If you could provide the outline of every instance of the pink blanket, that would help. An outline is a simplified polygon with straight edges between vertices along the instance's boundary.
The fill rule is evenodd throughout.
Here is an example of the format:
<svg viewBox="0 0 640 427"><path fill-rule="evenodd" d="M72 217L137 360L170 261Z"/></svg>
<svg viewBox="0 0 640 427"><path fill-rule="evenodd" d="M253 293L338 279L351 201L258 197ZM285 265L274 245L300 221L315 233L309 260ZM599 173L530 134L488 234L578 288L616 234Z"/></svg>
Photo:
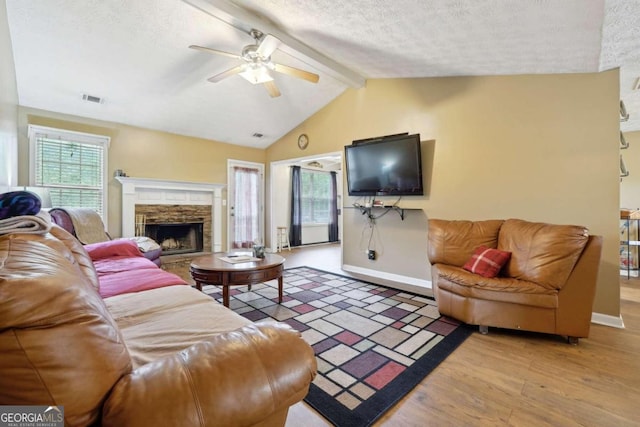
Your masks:
<svg viewBox="0 0 640 427"><path fill-rule="evenodd" d="M94 261L101 259L120 256L139 257L143 257L143 255L134 241L123 239L117 239L108 241L85 245L84 246L85 249Z"/></svg>
<svg viewBox="0 0 640 427"><path fill-rule="evenodd" d="M125 293L129 293L173 285L189 285L185 281L175 274L164 271L153 262L143 256L135 243L129 240L113 240L84 246L92 259L98 275L100 295L105 298Z"/></svg>
<svg viewBox="0 0 640 427"><path fill-rule="evenodd" d="M100 295L104 298L125 293L129 293L162 287L176 285L188 285L185 281L178 276L156 267L155 269L146 269L125 271L99 276L100 288Z"/></svg>
<svg viewBox="0 0 640 427"><path fill-rule="evenodd" d="M105 275L127 271L145 269L158 269L158 266L147 258L141 257L115 256L117 257L106 258L92 261L99 277Z"/></svg>

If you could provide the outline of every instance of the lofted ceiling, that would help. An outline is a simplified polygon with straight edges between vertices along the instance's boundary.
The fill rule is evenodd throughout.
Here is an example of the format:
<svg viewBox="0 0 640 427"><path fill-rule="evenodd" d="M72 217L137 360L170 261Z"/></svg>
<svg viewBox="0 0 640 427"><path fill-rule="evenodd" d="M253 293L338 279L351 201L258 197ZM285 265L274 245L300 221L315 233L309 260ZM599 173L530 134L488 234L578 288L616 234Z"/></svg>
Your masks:
<svg viewBox="0 0 640 427"><path fill-rule="evenodd" d="M621 67L621 95L631 119L621 124L622 131L640 131L640 90L634 90L640 75L640 9L636 0L281 0L45 0L5 0L16 71L19 103L24 106L253 147L267 147L349 88L363 86L366 79L446 76L597 72ZM192 43L237 54L254 40L247 33L252 27L276 36L283 42L271 57L276 62L310 71L321 75L317 84L274 72L274 80L283 95L273 99L261 85L253 85L236 75L214 84L206 79L239 64L237 59L187 49ZM83 101L83 93L105 99L99 104Z"/></svg>

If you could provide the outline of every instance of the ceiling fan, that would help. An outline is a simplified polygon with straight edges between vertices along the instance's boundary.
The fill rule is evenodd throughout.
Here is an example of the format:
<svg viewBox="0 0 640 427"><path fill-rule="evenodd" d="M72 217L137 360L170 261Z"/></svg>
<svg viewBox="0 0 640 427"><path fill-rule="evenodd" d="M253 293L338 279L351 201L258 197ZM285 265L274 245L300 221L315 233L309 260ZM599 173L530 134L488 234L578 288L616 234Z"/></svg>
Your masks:
<svg viewBox="0 0 640 427"><path fill-rule="evenodd" d="M270 57L280 44L280 40L270 34L263 34L261 31L253 29L249 33L255 40L255 44L251 44L244 47L240 55L205 47L194 45L189 46L189 48L206 52L243 60L244 63L214 76L210 77L208 81L215 83L233 75L238 74L253 84L263 84L271 97L279 97L281 94L270 72L273 71L303 79L313 83L317 83L319 79L318 75L304 70L272 62Z"/></svg>

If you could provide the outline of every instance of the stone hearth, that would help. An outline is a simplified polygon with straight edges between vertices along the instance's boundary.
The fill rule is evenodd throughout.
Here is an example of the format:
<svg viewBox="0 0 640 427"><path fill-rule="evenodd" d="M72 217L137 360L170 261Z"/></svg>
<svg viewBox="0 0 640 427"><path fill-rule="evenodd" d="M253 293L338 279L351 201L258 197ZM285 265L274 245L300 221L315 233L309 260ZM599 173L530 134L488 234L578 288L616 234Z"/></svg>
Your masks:
<svg viewBox="0 0 640 427"><path fill-rule="evenodd" d="M126 237L135 235L135 221L136 215L144 215L146 224L203 222L203 251L222 251L222 190L226 185L221 184L173 181L126 177L115 177L122 185L122 235Z"/></svg>

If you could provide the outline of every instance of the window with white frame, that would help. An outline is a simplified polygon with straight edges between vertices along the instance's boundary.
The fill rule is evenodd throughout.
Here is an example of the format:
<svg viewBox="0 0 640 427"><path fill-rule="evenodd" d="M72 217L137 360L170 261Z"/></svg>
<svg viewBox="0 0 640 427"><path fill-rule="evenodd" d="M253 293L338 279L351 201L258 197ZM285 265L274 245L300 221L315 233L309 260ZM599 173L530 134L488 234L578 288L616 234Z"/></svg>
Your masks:
<svg viewBox="0 0 640 427"><path fill-rule="evenodd" d="M301 170L301 211L303 224L325 224L329 223L329 219L331 187L331 178L330 173L321 171L307 170Z"/></svg>
<svg viewBox="0 0 640 427"><path fill-rule="evenodd" d="M47 188L51 197L52 207L79 207L95 209L105 221L107 154L110 138L105 136L84 133L33 125L29 125L28 131L30 144L30 177L31 185Z"/></svg>

